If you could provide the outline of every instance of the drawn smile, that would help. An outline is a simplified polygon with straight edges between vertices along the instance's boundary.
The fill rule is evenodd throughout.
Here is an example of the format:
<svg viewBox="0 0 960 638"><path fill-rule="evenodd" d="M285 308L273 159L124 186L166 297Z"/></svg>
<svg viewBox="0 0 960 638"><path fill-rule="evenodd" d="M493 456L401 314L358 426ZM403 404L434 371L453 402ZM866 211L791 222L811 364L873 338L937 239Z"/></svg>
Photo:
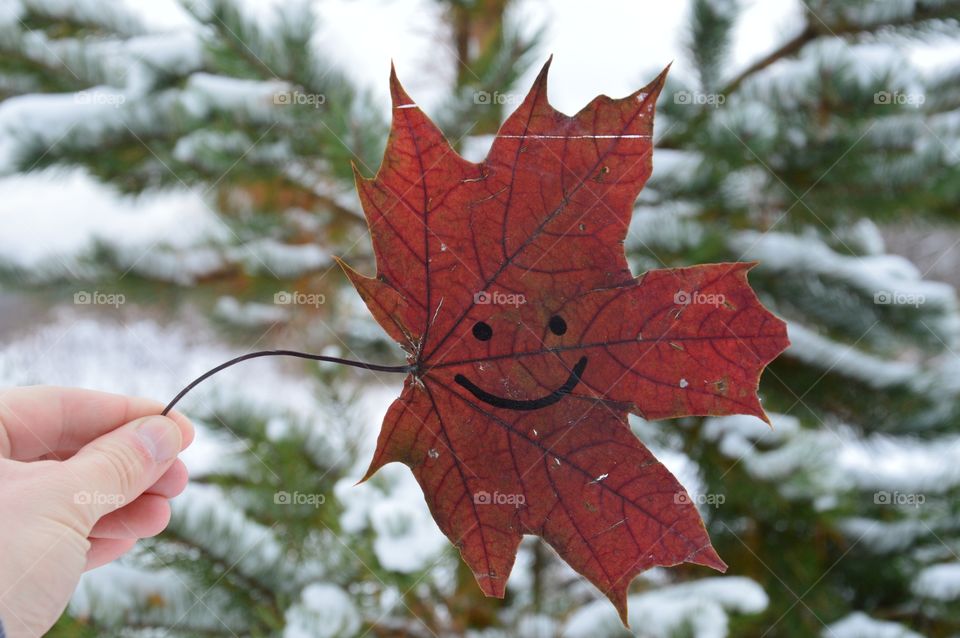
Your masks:
<svg viewBox="0 0 960 638"><path fill-rule="evenodd" d="M585 355L576 364L567 380L559 387L548 394L536 399L523 400L509 399L492 394L480 388L462 374L457 374L454 379L459 384L465 388L478 399L492 406L507 409L525 411L540 409L555 404L571 392L579 383L588 361Z"/></svg>

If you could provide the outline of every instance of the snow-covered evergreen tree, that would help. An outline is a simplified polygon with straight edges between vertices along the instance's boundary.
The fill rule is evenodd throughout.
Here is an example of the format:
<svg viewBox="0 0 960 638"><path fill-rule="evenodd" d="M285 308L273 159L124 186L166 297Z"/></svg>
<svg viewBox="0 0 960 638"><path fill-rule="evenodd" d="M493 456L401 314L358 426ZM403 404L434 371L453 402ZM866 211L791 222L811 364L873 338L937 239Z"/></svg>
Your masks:
<svg viewBox="0 0 960 638"><path fill-rule="evenodd" d="M956 65L922 69L909 55L918 43L960 36L960 2L821 0L797 4L797 23L779 46L744 69L730 62L743 4L734 0L692 0L687 44L697 77L671 77L659 103L654 175L637 204L627 248L636 270L729 260L757 260L750 279L765 303L788 321L793 347L765 373L760 392L775 427L744 416L633 424L637 433L695 494L729 574L721 577L693 567L649 571L635 582L630 615L638 636L725 636L940 637L960 634L960 315L953 287L926 278L939 253L919 266L887 250L888 238L906 228L952 229L960 202L960 93ZM90 249L68 259L29 261L0 254L1 287L21 295L58 295L81 286L120 291L151 318L125 315L125 324L106 333L93 319L58 319L31 337L0 347L0 382L81 381L97 367L127 372L124 390L169 396L184 379L236 353L203 344L215 332L244 350L295 343L383 362L401 357L330 263L334 252L373 262L349 164L375 171L388 132L385 116L317 42L318 14L306 3L287 3L268 20L229 0L185 2L192 28L159 33L116 1L9 0L0 10L0 153L9 173L88 174L132 200L140 223L118 215ZM171 528L124 561L89 574L53 636L624 636L612 607L539 541L525 540L504 601L485 599L426 511L419 489L405 468L390 465L367 484L355 487L396 380L322 367L278 365L264 372L212 380L183 403L207 442L187 494L176 500ZM459 58L438 122L460 149L494 132L509 106L476 98L515 90L537 47L505 0L438 2L447 47ZM34 354L56 340L88 356L91 341L100 344L95 362L78 355L66 377L62 363L36 364ZM282 300L291 291L310 291L313 301L295 308ZM659 68L637 68L638 82Z"/></svg>
<svg viewBox="0 0 960 638"><path fill-rule="evenodd" d="M741 3L704 0L692 2L689 49L700 75L690 83L673 80L660 103L659 139L654 178L642 195L631 237L638 268L728 260L758 260L750 279L764 301L788 322L792 346L764 375L760 393L775 425L772 429L749 417L691 419L682 425L637 423L638 431L695 461L713 540L735 573L759 582L771 600L763 615L741 619L733 635L806 636L948 636L960 630L957 580L960 543L957 347L960 325L954 288L927 280L923 269L885 249L885 236L902 224L950 228L958 219L960 182L956 64L927 70L910 61L915 44L957 36L960 3L821 1L802 4L794 31L782 45L744 70L728 62Z"/></svg>

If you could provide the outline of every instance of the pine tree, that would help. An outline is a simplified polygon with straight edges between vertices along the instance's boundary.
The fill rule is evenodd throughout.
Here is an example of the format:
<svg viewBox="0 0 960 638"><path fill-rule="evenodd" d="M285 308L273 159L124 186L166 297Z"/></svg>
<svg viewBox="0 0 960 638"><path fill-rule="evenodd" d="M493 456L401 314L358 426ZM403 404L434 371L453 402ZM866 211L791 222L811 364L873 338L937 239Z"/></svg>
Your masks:
<svg viewBox="0 0 960 638"><path fill-rule="evenodd" d="M633 420L635 431L684 481L699 503L730 574L720 577L692 567L651 571L636 581L630 604L638 636L948 636L960 633L960 500L957 359L960 317L954 292L885 248L885 236L905 226L952 228L960 195L957 73L917 69L903 53L916 42L959 35L960 1L866 3L838 0L799 3L801 20L780 46L741 70L730 59L742 6L737 0L692 0L687 43L695 78L671 77L658 106L654 175L637 204L627 246L634 270L733 260L758 260L750 280L764 302L789 322L792 348L765 373L760 392L775 427L747 418L694 418L658 423ZM331 252L373 265L350 163L369 175L379 163L388 127L385 113L314 42L318 18L306 3L289 4L266 22L227 0L185 3L196 28L184 33L157 33L111 4L22 0L0 27L0 97L23 125L13 129L14 173L78 167L128 197L192 187L199 191L226 231L187 246L159 245L142 254L104 243L75 263L32 272L0 258L0 281L9 286L54 289L80 281L118 286L141 304L159 297L173 307L193 309L245 348L274 320L286 326L266 341L316 350L332 347L371 361L401 359L330 264ZM286 636L433 636L615 636L624 634L611 607L539 541L525 540L505 601L487 600L425 514L399 505L419 490L402 467L387 467L367 485L353 488L371 433L359 406L382 387L367 374L299 365L294 373L312 378L319 412L274 408L202 387L182 407L225 450L176 503L171 527L124 562L89 575L53 635ZM524 36L507 0L441 2L456 63L448 100L435 118L456 146L495 132L509 105L477 96L526 90L516 83L536 57L538 36ZM290 314L264 303L279 290L306 290L337 300Z"/></svg>
<svg viewBox="0 0 960 638"><path fill-rule="evenodd" d="M884 235L898 223L955 225L958 200L956 73L952 69L923 72L904 56L911 44L956 33L960 4L953 2L912 3L806 2L794 36L743 71L729 64L732 31L742 8L737 2L694 1L688 50L699 74L694 83L673 82L660 103L659 140L654 179L642 195L632 237L638 268L729 260L758 260L750 278L764 302L788 321L792 346L764 375L760 393L775 425L772 429L746 418L691 419L683 424L639 424L642 432L686 453L698 466L712 538L733 570L760 583L771 600L764 614L738 619L733 635L811 636L950 635L957 633L957 483L951 468L956 462L957 402L956 386L957 304L952 287L928 281L912 263L884 250Z"/></svg>

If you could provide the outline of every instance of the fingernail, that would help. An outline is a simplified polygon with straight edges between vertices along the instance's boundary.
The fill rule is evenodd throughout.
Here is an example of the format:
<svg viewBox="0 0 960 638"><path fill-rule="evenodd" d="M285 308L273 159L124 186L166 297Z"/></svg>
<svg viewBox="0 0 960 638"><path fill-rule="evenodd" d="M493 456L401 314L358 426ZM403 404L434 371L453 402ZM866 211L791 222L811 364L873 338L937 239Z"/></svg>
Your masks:
<svg viewBox="0 0 960 638"><path fill-rule="evenodd" d="M180 432L174 421L164 417L150 417L137 427L137 434L156 461L162 463L176 456L180 450Z"/></svg>

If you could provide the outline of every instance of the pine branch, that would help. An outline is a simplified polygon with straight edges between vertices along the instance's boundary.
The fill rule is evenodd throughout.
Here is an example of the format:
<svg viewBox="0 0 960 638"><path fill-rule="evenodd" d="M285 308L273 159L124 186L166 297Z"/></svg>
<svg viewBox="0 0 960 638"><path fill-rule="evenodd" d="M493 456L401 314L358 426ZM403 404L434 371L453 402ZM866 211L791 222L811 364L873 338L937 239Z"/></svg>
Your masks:
<svg viewBox="0 0 960 638"><path fill-rule="evenodd" d="M823 35L809 22L802 31L792 38L785 42L779 47L748 66L731 80L725 84L719 92L725 95L729 95L738 90L745 80L783 59L797 54L802 48Z"/></svg>
<svg viewBox="0 0 960 638"><path fill-rule="evenodd" d="M264 606L278 626L282 626L284 611L281 607L278 600L278 593L265 584L236 570L236 563L232 564L211 552L208 548L191 540L172 526L166 529L158 540L169 545L181 547L186 553L197 552L214 568L214 572L222 575L217 581L216 586L230 587L236 596L248 596Z"/></svg>

